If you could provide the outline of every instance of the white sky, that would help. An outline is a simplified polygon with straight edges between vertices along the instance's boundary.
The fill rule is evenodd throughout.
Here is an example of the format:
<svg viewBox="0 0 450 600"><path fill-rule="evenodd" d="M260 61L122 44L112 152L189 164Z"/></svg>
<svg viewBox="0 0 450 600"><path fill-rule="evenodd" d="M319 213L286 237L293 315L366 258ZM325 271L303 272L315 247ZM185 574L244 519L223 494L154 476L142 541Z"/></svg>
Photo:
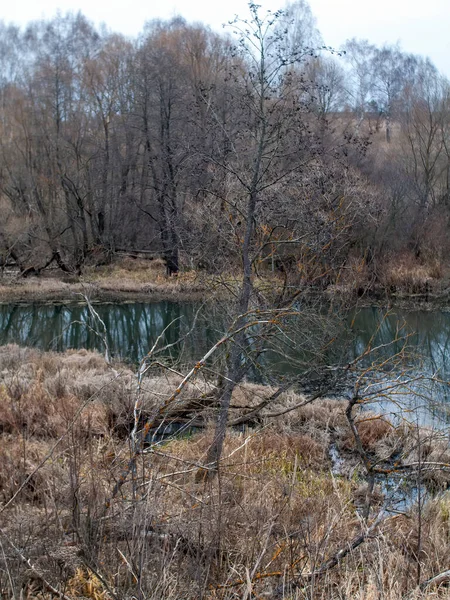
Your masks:
<svg viewBox="0 0 450 600"><path fill-rule="evenodd" d="M309 0L312 11L317 19L317 24L326 44L337 48L349 37L366 38L378 45L400 41L404 50L430 57L441 71L450 77L450 0ZM79 10L96 23L104 22L112 31L119 31L127 35L135 35L140 32L145 21L155 18L168 18L178 13L190 21L194 20L201 21L217 28L236 14L247 16L247 0L50 0L0 0L0 18L7 22L13 21L22 25L31 20L54 16L58 9L62 12ZM258 0L263 7L275 10L284 4L284 0Z"/></svg>

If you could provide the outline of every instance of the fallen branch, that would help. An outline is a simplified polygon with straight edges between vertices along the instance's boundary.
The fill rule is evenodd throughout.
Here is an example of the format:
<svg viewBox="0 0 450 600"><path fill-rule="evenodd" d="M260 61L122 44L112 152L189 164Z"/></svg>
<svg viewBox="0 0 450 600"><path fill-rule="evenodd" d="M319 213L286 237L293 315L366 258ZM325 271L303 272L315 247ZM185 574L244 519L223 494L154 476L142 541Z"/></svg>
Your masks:
<svg viewBox="0 0 450 600"><path fill-rule="evenodd" d="M207 353L196 363L183 379L171 396L166 399L159 408L155 415L145 423L141 433L140 443L136 445L133 449L132 455L126 467L114 486L111 496L105 503L105 510L108 510L112 501L117 495L124 484L127 480L128 476L134 469L137 457L141 453L145 441L149 433L157 421L166 411L179 397L181 393L188 383L205 365L208 360L221 346L246 329L271 322L270 320L258 320L256 319L249 322L229 333L225 335L209 349ZM209 469L207 465L201 469Z"/></svg>
<svg viewBox="0 0 450 600"><path fill-rule="evenodd" d="M437 575L432 577L420 584L419 588L422 592L431 586L438 586L445 583L450 583L450 569L440 573Z"/></svg>
<svg viewBox="0 0 450 600"><path fill-rule="evenodd" d="M386 522L393 519L398 518L398 514L384 519L385 508L382 508L377 517L369 527L354 538L324 563L316 570L312 572L302 576L302 579L310 580L318 577L324 574L331 569L336 566L352 551L362 544L374 531L382 522Z"/></svg>
<svg viewBox="0 0 450 600"><path fill-rule="evenodd" d="M367 539L381 523L385 523L390 520L396 519L400 515L395 515L385 518L385 513L387 504L387 500L375 519L370 526L363 531L326 561L317 569L309 573L304 574L299 573L297 577L303 582L312 580L323 575L331 569L336 566L350 553L367 540ZM280 577L286 573L285 569L271 572L261 572L254 575L251 580L253 582L264 579L274 577ZM247 579L240 579L232 582L215 586L215 589L222 589L234 587L245 584L247 584ZM445 571L449 578L444 581L450 581L450 571ZM290 567L291 570L295 565L296 561ZM428 580L431 582L434 580Z"/></svg>
<svg viewBox="0 0 450 600"><path fill-rule="evenodd" d="M47 580L37 567L34 566L31 562L13 542L9 538L6 534L3 529L0 529L0 534L11 548L20 560L30 569L33 574L42 584L46 590L64 600L71 600L73 599L60 591L56 588L49 582Z"/></svg>

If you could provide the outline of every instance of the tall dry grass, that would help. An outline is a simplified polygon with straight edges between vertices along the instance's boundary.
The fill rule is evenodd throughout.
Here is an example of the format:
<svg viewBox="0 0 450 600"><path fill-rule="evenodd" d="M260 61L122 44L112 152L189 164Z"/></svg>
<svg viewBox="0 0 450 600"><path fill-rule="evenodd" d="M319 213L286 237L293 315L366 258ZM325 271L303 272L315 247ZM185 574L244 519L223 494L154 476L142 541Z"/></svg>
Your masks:
<svg viewBox="0 0 450 600"><path fill-rule="evenodd" d="M426 294L431 292L438 287L444 276L444 263L438 258L434 257L424 261L420 261L411 253L404 253L388 259L384 266L380 278L380 282L385 289L391 292L401 292L405 294Z"/></svg>
<svg viewBox="0 0 450 600"><path fill-rule="evenodd" d="M400 514L390 515L373 533L332 568L319 571L328 560L366 530L358 506L364 480L345 416L345 404L338 400L321 400L275 419L263 414L259 428L228 432L219 477L206 481L197 476L213 436L213 428L146 446L117 497L108 506L107 502L130 457L129 437L137 384L132 370L116 364L113 371L98 354L84 351L55 354L9 346L0 349L0 588L2 598L51 598L47 582L69 598L224 599L240 598L363 599L445 598L447 589L431 589L422 594L416 586L418 570L422 581L446 568L450 558L449 543L450 495L443 490L421 508L420 520L414 505ZM389 456L393 448L406 461L448 459L443 438L436 446L432 432L419 432L419 446L405 427L394 428L375 416L359 415L357 419L362 444L373 459ZM179 382L179 376L153 373L144 381L143 416L152 415ZM245 383L232 398L235 414L240 415L240 406L256 405L272 391L264 387ZM192 406L193 400L213 394L213 385L201 380L186 387L177 406ZM329 446L335 444L346 467L333 474ZM300 398L291 391L278 399L275 409L296 404ZM383 497L373 503L371 519L375 518ZM206 423L214 414L210 407L202 414ZM32 568L20 559L15 548L31 561Z"/></svg>

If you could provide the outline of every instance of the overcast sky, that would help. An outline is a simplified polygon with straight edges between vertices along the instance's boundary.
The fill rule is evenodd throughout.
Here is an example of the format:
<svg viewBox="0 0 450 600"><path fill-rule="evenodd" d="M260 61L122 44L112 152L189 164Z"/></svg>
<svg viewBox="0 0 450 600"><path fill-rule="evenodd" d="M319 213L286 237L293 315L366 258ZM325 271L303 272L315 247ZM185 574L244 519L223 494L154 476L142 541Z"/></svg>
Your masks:
<svg viewBox="0 0 450 600"><path fill-rule="evenodd" d="M404 50L430 57L441 71L450 77L450 0L351 0L310 0L311 9L317 20L317 24L326 44L337 48L349 37L366 38L378 45L400 41ZM244 17L247 13L247 0L15 0L0 0L0 18L7 22L13 21L22 25L29 21L43 17L52 17L58 9L62 12L79 10L96 23L104 22L111 30L119 31L127 35L135 35L140 32L145 21L155 18L168 18L180 13L188 20L201 21L217 28L236 14ZM283 5L285 0L258 0L259 4L274 10Z"/></svg>

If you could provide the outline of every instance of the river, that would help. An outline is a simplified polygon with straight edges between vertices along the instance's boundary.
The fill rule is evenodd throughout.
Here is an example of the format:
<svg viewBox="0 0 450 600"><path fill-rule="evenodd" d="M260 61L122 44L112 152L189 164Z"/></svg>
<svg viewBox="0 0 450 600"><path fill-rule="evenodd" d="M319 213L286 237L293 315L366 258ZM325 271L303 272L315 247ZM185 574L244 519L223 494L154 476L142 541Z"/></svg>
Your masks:
<svg viewBox="0 0 450 600"><path fill-rule="evenodd" d="M445 382L450 379L450 312L439 310L429 312L397 310L389 312L371 306L348 315L347 321L350 325L330 350L330 363L341 353L340 360L352 360L365 351L369 344L373 347L381 345L380 355L387 358L402 350L406 339L408 358L407 363L408 377L437 376L441 383L427 384L426 394L422 383L396 392L402 399L408 394L416 399L410 400L422 421L438 420L446 423L450 422L447 409L450 405L449 385ZM138 362L151 348L160 334L165 330L164 342L173 345L168 351L174 360L182 356L184 362L198 360L222 334L225 328L224 321L217 310L212 315L207 307L199 310L199 304L187 303L160 302L155 303L99 304L94 307L106 326L108 342L112 355L133 363ZM0 344L16 343L20 345L58 351L81 348L104 350L104 344L87 306L80 304L51 305L47 304L0 304ZM293 338L290 349L291 355L281 360L270 350L264 357L265 365L271 363L282 374L289 373L297 363L294 359L307 354L308 350L304 335L300 344ZM383 383L395 380L402 376L400 369L405 369L404 361L401 368L398 364L383 366ZM378 404L387 400L378 398Z"/></svg>

